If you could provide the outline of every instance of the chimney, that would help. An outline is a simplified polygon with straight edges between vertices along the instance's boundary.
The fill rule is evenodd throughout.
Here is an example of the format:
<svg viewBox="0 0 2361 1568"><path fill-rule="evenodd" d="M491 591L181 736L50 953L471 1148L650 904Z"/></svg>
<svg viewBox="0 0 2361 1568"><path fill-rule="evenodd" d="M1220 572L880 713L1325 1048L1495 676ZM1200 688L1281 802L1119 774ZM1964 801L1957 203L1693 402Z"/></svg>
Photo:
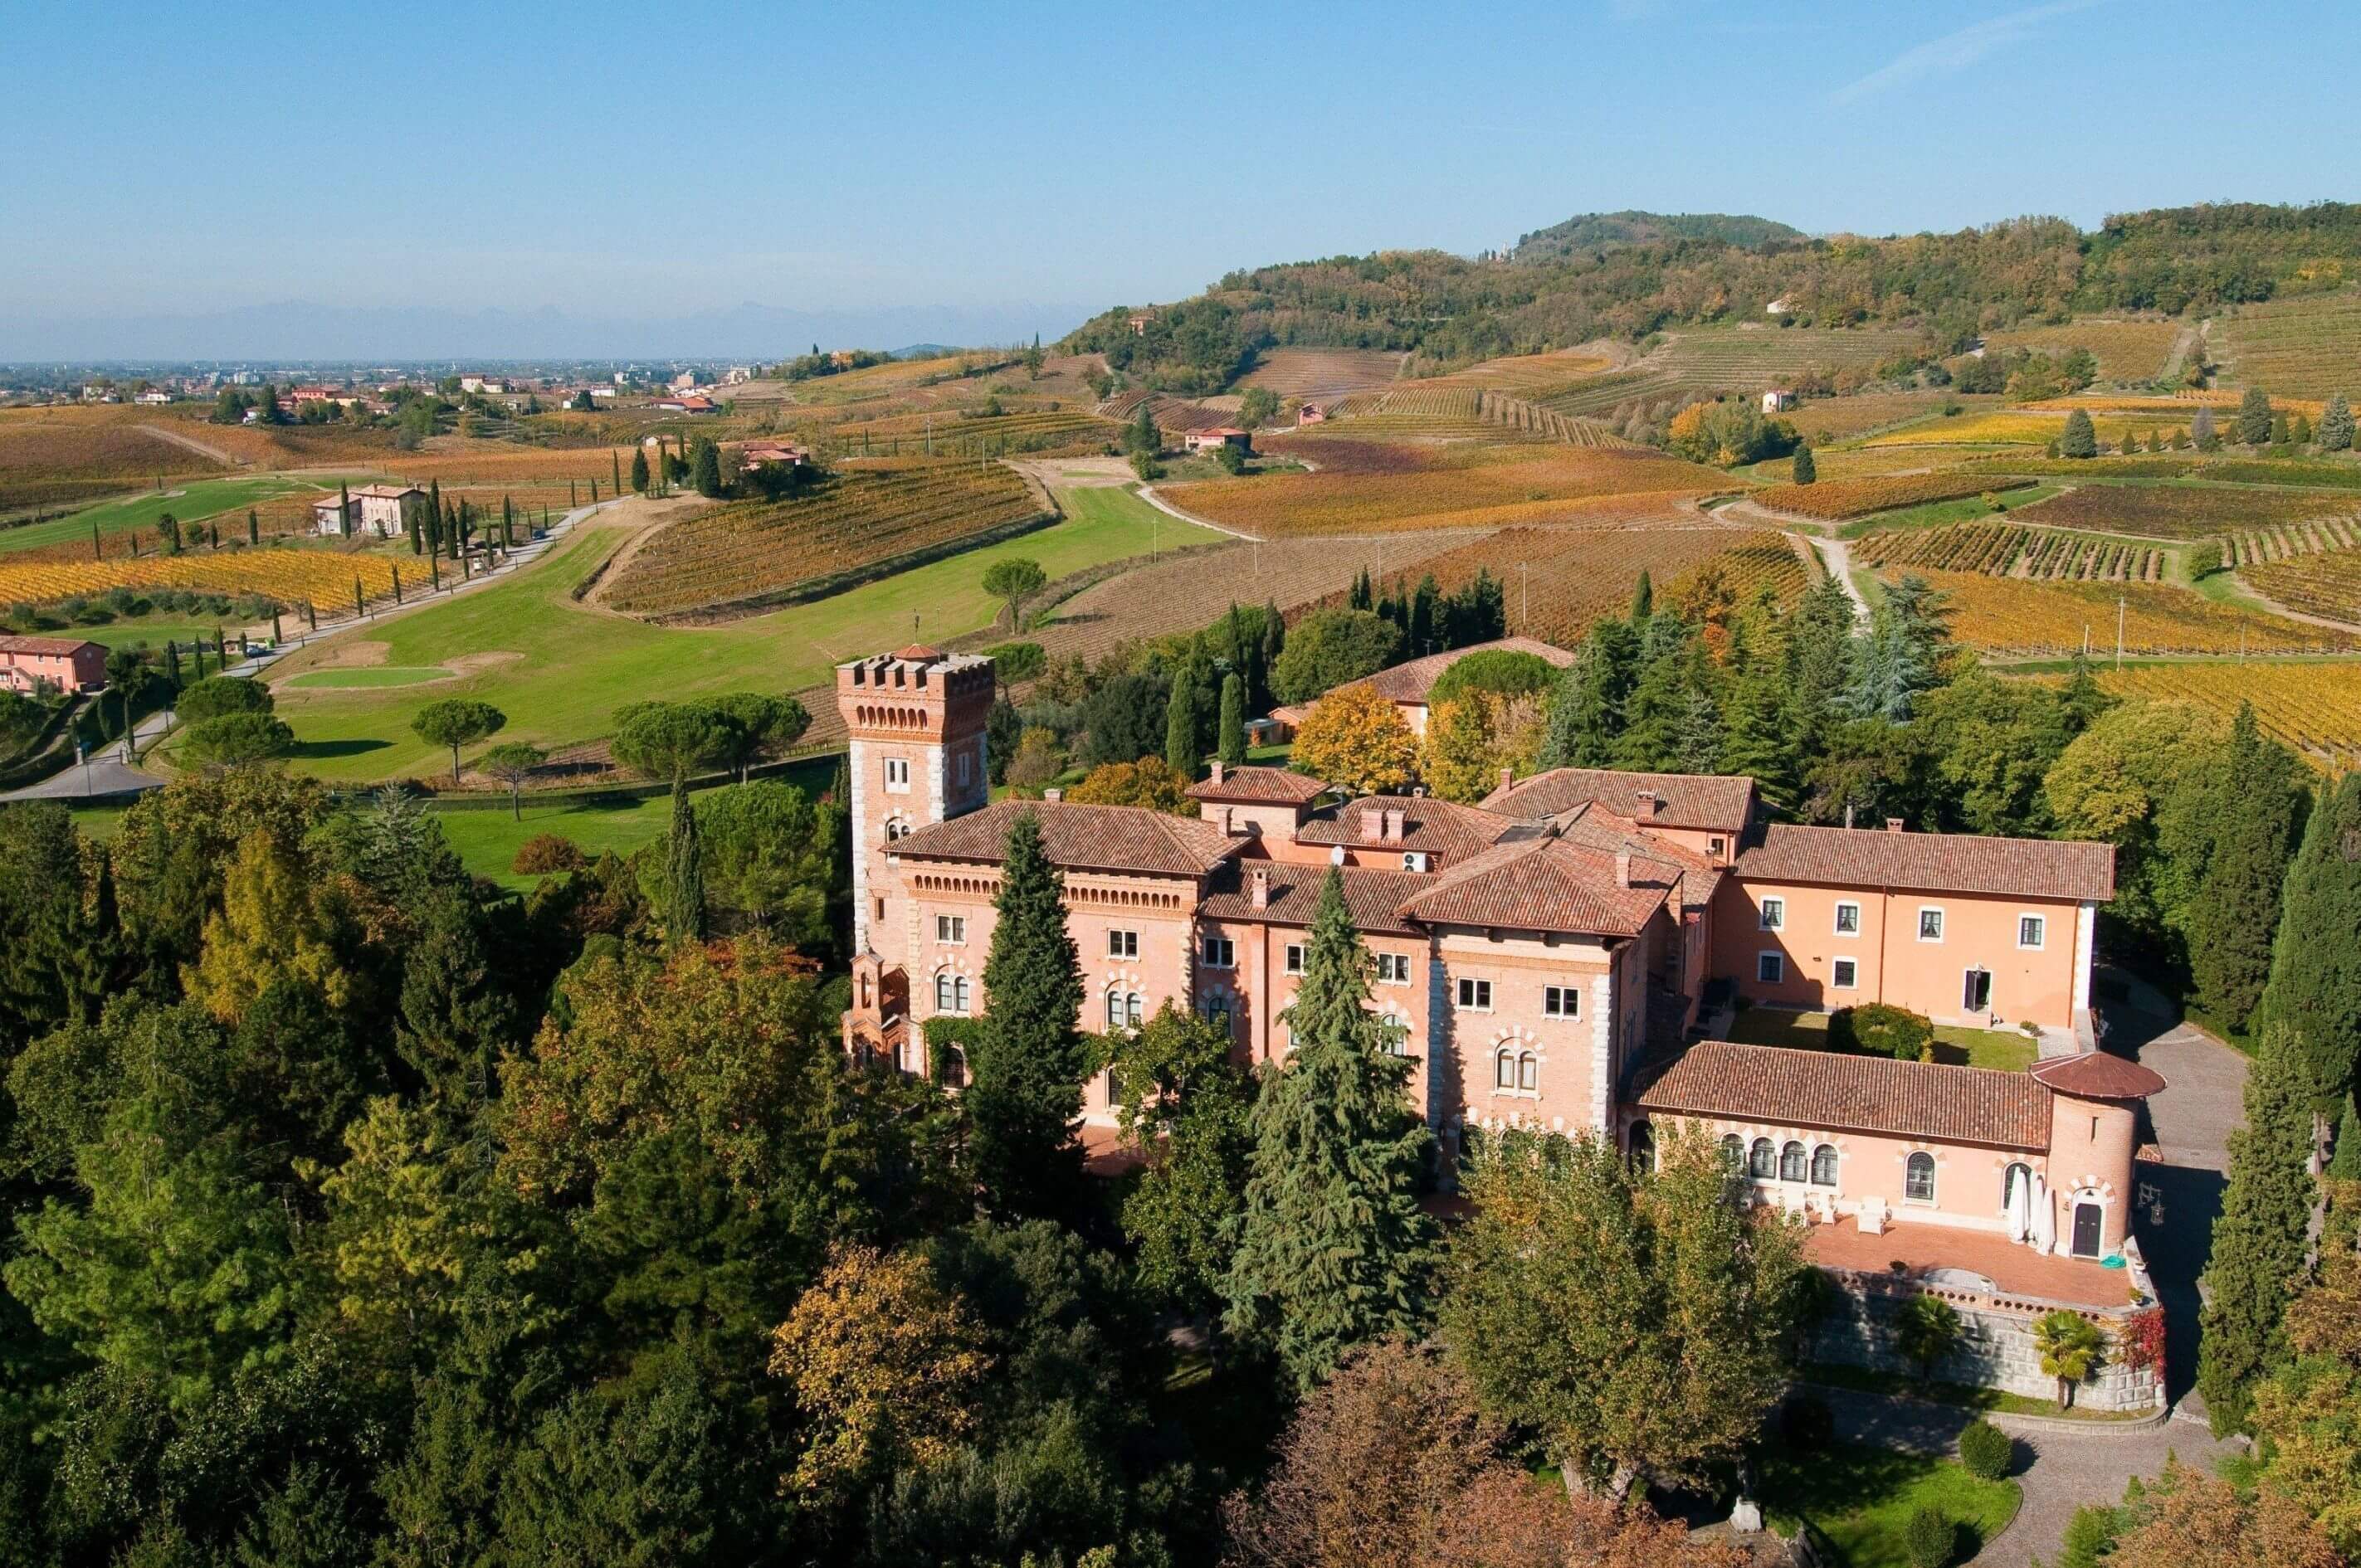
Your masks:
<svg viewBox="0 0 2361 1568"><path fill-rule="evenodd" d="M1269 900L1269 874L1268 869L1257 868L1251 872L1250 896L1252 908L1258 910L1267 909Z"/></svg>
<svg viewBox="0 0 2361 1568"><path fill-rule="evenodd" d="M1504 764L1499 770L1499 782L1500 789L1507 789L1513 784L1513 767Z"/></svg>
<svg viewBox="0 0 2361 1568"><path fill-rule="evenodd" d="M1635 818L1642 822L1652 822L1657 816L1661 804L1657 795L1653 790L1643 790L1636 793Z"/></svg>
<svg viewBox="0 0 2361 1568"><path fill-rule="evenodd" d="M1896 817L1885 818L1886 830L1890 833L1900 834L1904 831L1904 818Z"/></svg>
<svg viewBox="0 0 2361 1568"><path fill-rule="evenodd" d="M1212 762L1210 782L1217 786L1224 782L1225 766L1223 761L1217 758Z"/></svg>
<svg viewBox="0 0 2361 1568"><path fill-rule="evenodd" d="M1359 838L1362 842L1372 844L1380 842L1384 837L1385 811L1374 806L1364 807L1359 818Z"/></svg>
<svg viewBox="0 0 2361 1568"><path fill-rule="evenodd" d="M1224 839L1233 835L1232 819L1233 807L1227 805L1219 806L1215 819L1217 825Z"/></svg>
<svg viewBox="0 0 2361 1568"><path fill-rule="evenodd" d="M1632 856L1629 846L1618 849L1615 857L1615 872L1617 886L1629 889L1632 884Z"/></svg>
<svg viewBox="0 0 2361 1568"><path fill-rule="evenodd" d="M1384 811L1384 842L1393 844L1403 842L1406 813L1402 808L1393 807Z"/></svg>
<svg viewBox="0 0 2361 1568"><path fill-rule="evenodd" d="M1057 803L1062 800L1062 788L1054 786L1044 789L1042 797L1045 802L1051 803Z"/></svg>

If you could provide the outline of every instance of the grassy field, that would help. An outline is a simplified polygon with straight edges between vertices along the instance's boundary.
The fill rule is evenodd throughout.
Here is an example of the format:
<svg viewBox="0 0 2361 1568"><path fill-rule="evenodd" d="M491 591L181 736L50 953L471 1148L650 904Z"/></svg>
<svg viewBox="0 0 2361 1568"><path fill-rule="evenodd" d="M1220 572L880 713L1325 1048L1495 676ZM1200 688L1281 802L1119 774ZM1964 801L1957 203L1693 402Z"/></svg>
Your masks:
<svg viewBox="0 0 2361 1568"><path fill-rule="evenodd" d="M243 476L231 477L187 480L170 484L163 493L153 491L99 503L64 518L0 532L0 551L16 551L59 545L75 546L88 543L94 526L103 537L135 529L152 533L160 516L169 511L184 523L249 506L271 498L317 487L288 478Z"/></svg>
<svg viewBox="0 0 2361 1568"><path fill-rule="evenodd" d="M1892 510L1854 521L1838 529L1839 538L1854 539L1872 532L1933 528L1958 522L1985 521L1998 516L1981 494ZM1995 494L2007 512L2059 494L2064 487L2051 483Z"/></svg>
<svg viewBox="0 0 2361 1568"><path fill-rule="evenodd" d="M280 712L301 742L297 769L345 783L417 774L448 767L448 754L416 740L409 726L427 702L460 696L491 702L510 716L499 740L525 740L555 749L606 735L613 709L633 700L741 689L791 692L826 680L834 663L918 638L946 638L989 626L998 607L979 584L989 564L1010 555L1036 559L1052 578L1093 565L1220 537L1178 521L1116 490L1082 490L1060 498L1071 515L1052 527L815 602L708 629L660 628L579 605L570 595L629 535L620 529L594 528L576 533L543 564L516 578L365 628L357 633L380 642L382 668L429 667L479 654L483 665L462 680L422 686L316 691L296 686L290 678L323 665L353 634L314 644L282 665Z"/></svg>
<svg viewBox="0 0 2361 1568"><path fill-rule="evenodd" d="M2036 1057L2036 1044L2020 1032L1980 1030L1958 1026L1936 1025L1936 1058L1941 1063L2021 1071L2030 1067ZM1729 1035L1734 1042L1808 1049L1827 1049L1828 1014L1755 1006L1739 1012Z"/></svg>
<svg viewBox="0 0 2361 1568"><path fill-rule="evenodd" d="M624 856L664 836L669 825L669 797L658 795L645 800L610 805L524 806L521 821L505 810L450 810L435 813L448 841L470 872L519 890L532 887L540 877L516 874L510 870L518 850L528 839L552 832L571 840L592 861L609 850Z"/></svg>
<svg viewBox="0 0 2361 1568"><path fill-rule="evenodd" d="M210 646L217 630L227 634L233 656L236 648L236 634L242 623L235 617L225 617L219 621L194 622L157 615L122 620L99 626L77 626L42 634L93 641L111 649L143 643L160 651L168 641L186 645L201 638Z"/></svg>
<svg viewBox="0 0 2361 1568"><path fill-rule="evenodd" d="M384 666L313 670L290 678L286 685L294 689L369 689L418 685L449 678L453 672L442 666Z"/></svg>
<svg viewBox="0 0 2361 1568"><path fill-rule="evenodd" d="M1905 1531L1910 1516L1921 1508L1934 1508L1960 1528L1960 1542L1954 1562L1968 1562L2014 1519L2022 1500L2019 1485L2013 1480L1980 1481L1955 1462L1913 1453L1841 1444L1807 1456L1776 1453L1766 1455L1760 1478L1766 1514L1785 1530L1806 1520L1827 1534L1848 1568L1908 1568Z"/></svg>

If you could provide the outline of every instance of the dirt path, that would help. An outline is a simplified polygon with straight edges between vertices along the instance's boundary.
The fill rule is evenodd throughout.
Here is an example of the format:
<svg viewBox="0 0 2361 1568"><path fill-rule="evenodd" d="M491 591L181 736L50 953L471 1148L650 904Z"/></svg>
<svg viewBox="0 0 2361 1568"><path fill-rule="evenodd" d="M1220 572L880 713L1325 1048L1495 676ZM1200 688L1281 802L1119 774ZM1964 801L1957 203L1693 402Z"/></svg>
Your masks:
<svg viewBox="0 0 2361 1568"><path fill-rule="evenodd" d="M1831 536L1809 542L1823 554L1828 569L1853 604L1856 621L1864 628L1871 620L1871 608L1853 579L1849 542Z"/></svg>
<svg viewBox="0 0 2361 1568"><path fill-rule="evenodd" d="M1180 521L1235 538L1257 543L1267 543L1259 537L1184 510L1165 500L1152 485L1142 485L1137 492L1142 499L1158 510Z"/></svg>
<svg viewBox="0 0 2361 1568"><path fill-rule="evenodd" d="M141 423L135 427L143 433L233 468L242 468L251 466L226 451L176 430L157 423Z"/></svg>
<svg viewBox="0 0 2361 1568"><path fill-rule="evenodd" d="M607 606L607 595L618 574L669 523L706 504L701 498L693 495L650 501L641 498L631 498L641 504L631 509L629 516L605 512L591 520L588 527L603 531L631 529L631 534L600 569L598 579L589 592L574 601L578 607L602 614L623 615Z"/></svg>
<svg viewBox="0 0 2361 1568"><path fill-rule="evenodd" d="M2252 599L2257 606L2282 618L2350 634L2361 634L2361 625L2294 610L2283 605L2235 571L2232 575L2242 594Z"/></svg>

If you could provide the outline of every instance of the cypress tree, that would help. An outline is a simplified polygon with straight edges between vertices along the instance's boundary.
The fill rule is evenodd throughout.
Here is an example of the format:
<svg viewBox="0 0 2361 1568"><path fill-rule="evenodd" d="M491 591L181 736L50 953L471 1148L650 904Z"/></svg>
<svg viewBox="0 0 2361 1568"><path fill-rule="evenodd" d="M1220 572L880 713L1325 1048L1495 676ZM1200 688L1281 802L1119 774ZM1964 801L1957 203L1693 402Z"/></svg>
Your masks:
<svg viewBox="0 0 2361 1568"><path fill-rule="evenodd" d="M1249 696L1257 705L1267 705L1272 694L1268 684L1269 676L1284 649L1286 630L1284 620L1273 599L1267 599L1257 669L1257 689Z"/></svg>
<svg viewBox="0 0 2361 1568"><path fill-rule="evenodd" d="M2069 414L2059 442L2059 455L2065 458L2080 459L2094 457L2098 450L2095 431L2088 412L2077 408Z"/></svg>
<svg viewBox="0 0 2361 1568"><path fill-rule="evenodd" d="M2333 1156L2325 1173L2334 1179L2346 1182L2361 1181L2361 1111L2349 1097L2344 1105L2336 1134Z"/></svg>
<svg viewBox="0 0 2361 1568"><path fill-rule="evenodd" d="M1224 680L1219 718L1217 754L1226 768L1244 766L1246 761L1247 750L1245 724L1245 682L1241 674L1233 670Z"/></svg>
<svg viewBox="0 0 2361 1568"><path fill-rule="evenodd" d="M1725 774L1753 777L1763 798L1779 810L1791 809L1796 799L1796 762L1785 707L1786 682L1779 662L1756 650L1742 621L1733 634L1728 661L1731 675L1727 699L1721 706L1721 744L1715 771Z"/></svg>
<svg viewBox="0 0 2361 1568"><path fill-rule="evenodd" d="M983 975L987 1007L970 1058L973 1080L965 1098L972 1126L970 1148L974 1174L988 1206L1003 1217L1058 1216L1072 1210L1082 1183L1082 1153L1071 1125L1081 1112L1081 1083L1090 1069L1090 1054L1076 1023L1084 994L1082 972L1060 903L1062 878L1048 859L1038 814L1027 809L1016 817L1003 857L1003 882L994 902L998 916Z"/></svg>
<svg viewBox="0 0 2361 1568"><path fill-rule="evenodd" d="M340 483L339 533L347 540L352 534L351 509L348 484Z"/></svg>
<svg viewBox="0 0 2361 1568"><path fill-rule="evenodd" d="M1817 483L1816 460L1811 447L1806 444L1799 444L1794 455L1792 482L1798 486L1807 486Z"/></svg>
<svg viewBox="0 0 2361 1568"><path fill-rule="evenodd" d="M420 517L421 507L413 503L404 502L403 511L406 521L410 544L414 557L423 554L423 544Z"/></svg>
<svg viewBox="0 0 2361 1568"><path fill-rule="evenodd" d="M643 493L648 489L650 482L650 471L644 450L635 453L633 464L631 472L631 485L634 492Z"/></svg>
<svg viewBox="0 0 2361 1568"><path fill-rule="evenodd" d="M667 930L675 942L701 942L707 938L707 927L701 848L695 814L683 773L675 773L672 785L670 834L665 862Z"/></svg>
<svg viewBox="0 0 2361 1568"><path fill-rule="evenodd" d="M1629 620L1631 624L1637 629L1653 616L1653 587L1649 573L1643 569L1640 574L1633 591Z"/></svg>
<svg viewBox="0 0 2361 1568"><path fill-rule="evenodd" d="M2308 1065L2315 1096L2349 1094L2361 1066L2361 773L2349 773L2314 807L2285 881L2283 908L2271 957L2270 973L2259 1010L2264 1023L2284 1027Z"/></svg>
<svg viewBox="0 0 2361 1568"><path fill-rule="evenodd" d="M2275 1028L2266 1035L2248 1074L2244 1095L2245 1125L2229 1136L2229 1171L2221 1216L2214 1223L2205 1280L2209 1299L2202 1313L2198 1387L2217 1436L2245 1428L2255 1382L2290 1358L2283 1320L2284 1305L2303 1266L2317 1184L2308 1171L2312 1110L2305 1066L2286 1032Z"/></svg>
<svg viewBox="0 0 2361 1568"><path fill-rule="evenodd" d="M1417 1329L1426 1313L1428 1272L1436 1240L1433 1222L1420 1206L1417 1185L1432 1140L1424 1122L1409 1109L1407 1091L1418 1062L1389 1049L1388 1025L1368 1008L1367 958L1346 910L1340 874L1332 868L1323 881L1309 935L1302 980L1284 1019L1293 1048L1264 1073L1263 1086L1249 1117L1255 1146L1227 1288L1225 1321L1235 1333L1270 1346L1301 1388L1315 1385L1354 1345Z"/></svg>
<svg viewBox="0 0 2361 1568"><path fill-rule="evenodd" d="M1410 609L1407 622L1409 652L1412 658L1437 652L1442 645L1436 635L1435 608L1438 589L1434 579L1431 574L1422 577L1416 589Z"/></svg>
<svg viewBox="0 0 2361 1568"><path fill-rule="evenodd" d="M622 489L622 480L619 451L610 448L610 465L612 482L611 493L620 496Z"/></svg>
<svg viewBox="0 0 2361 1568"><path fill-rule="evenodd" d="M2355 417L2346 396L2340 392L2331 397L2326 403L2318 433L2318 444L2323 451L2347 451L2354 445L2356 425Z"/></svg>
<svg viewBox="0 0 2361 1568"><path fill-rule="evenodd" d="M1165 761L1174 773L1186 779L1194 780L1200 753L1196 741L1198 724L1195 709L1194 685L1190 668L1184 666L1175 672L1168 700L1166 721Z"/></svg>
<svg viewBox="0 0 2361 1568"><path fill-rule="evenodd" d="M250 507L247 519L247 539L249 545L258 545L259 539L258 512Z"/></svg>
<svg viewBox="0 0 2361 1568"><path fill-rule="evenodd" d="M2215 816L2213 847L2191 910L2189 941L2192 978L2202 1008L2232 1029L2243 1029L2256 1007L2270 972L2272 939L2279 927L2282 883L2287 875L2300 800L2284 750L2260 737L2251 705L2242 703L2233 725L2225 792L2212 804Z"/></svg>

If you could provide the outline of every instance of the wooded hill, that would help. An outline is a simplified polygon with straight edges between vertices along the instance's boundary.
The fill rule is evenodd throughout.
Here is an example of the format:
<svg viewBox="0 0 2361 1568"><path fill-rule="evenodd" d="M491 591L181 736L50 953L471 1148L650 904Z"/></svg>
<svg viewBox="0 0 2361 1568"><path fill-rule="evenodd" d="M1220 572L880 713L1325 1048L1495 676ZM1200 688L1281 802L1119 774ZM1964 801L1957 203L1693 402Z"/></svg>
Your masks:
<svg viewBox="0 0 2361 1568"><path fill-rule="evenodd" d="M1630 213L1586 215L1526 236L1507 255L1473 258L1427 249L1346 256L1230 272L1202 295L1166 306L1117 306L1083 323L1063 342L1067 352L1103 352L1111 366L1162 390L1202 395L1228 385L1265 348L1290 345L1407 350L1445 366L1707 322L1761 321L1777 302L1795 326L1840 327L1873 322L1924 325L1930 353L1954 352L1981 332L2108 309L2183 312L2339 288L2361 271L2361 205L2325 203L2301 207L2226 203L2117 215L2089 233L2060 218L2025 217L1944 235L1806 237L1764 218Z"/></svg>

